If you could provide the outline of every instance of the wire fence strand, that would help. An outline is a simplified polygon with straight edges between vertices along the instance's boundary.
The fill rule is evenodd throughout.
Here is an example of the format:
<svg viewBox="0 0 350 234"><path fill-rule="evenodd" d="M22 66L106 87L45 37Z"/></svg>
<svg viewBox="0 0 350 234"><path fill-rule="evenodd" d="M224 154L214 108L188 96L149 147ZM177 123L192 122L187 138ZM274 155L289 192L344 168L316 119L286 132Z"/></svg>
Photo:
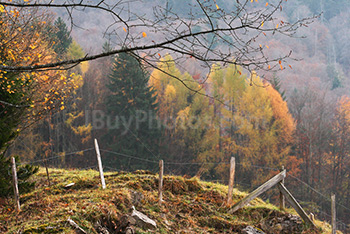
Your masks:
<svg viewBox="0 0 350 234"><path fill-rule="evenodd" d="M17 164L19 165L30 164L32 164L30 165L35 164L39 162L42 162L47 161L58 158L72 155L81 153L89 151L95 149L93 148L87 148L89 149L81 150L77 151L68 153L66 154L58 155L60 154L53 153L57 156L48 157L50 158L45 158L29 162L21 163Z"/></svg>
<svg viewBox="0 0 350 234"><path fill-rule="evenodd" d="M113 154L129 158L133 159L137 159L138 160L147 162L152 163L158 163L158 161L155 161L151 160L138 157L122 153L120 153L108 150L100 149L101 152L104 152Z"/></svg>
<svg viewBox="0 0 350 234"><path fill-rule="evenodd" d="M322 197L328 201L331 201L331 199L325 195L318 191L314 188L305 182L298 178L292 175L288 175L291 177L299 181L300 183L309 188L313 191L318 194ZM337 202L335 203L345 209L350 211L350 208L347 207Z"/></svg>
<svg viewBox="0 0 350 234"><path fill-rule="evenodd" d="M230 165L230 162L228 161L226 162L164 162L165 165ZM116 152L108 150L100 149L101 152L104 152L113 154L129 158L136 159L142 161L148 162L150 163L154 163L158 164L160 162L158 161L157 161L146 159L132 155L130 155L123 153ZM277 171L281 170L279 168L275 168L257 165L249 165L252 167L270 170ZM238 165L244 165L241 163L235 163Z"/></svg>

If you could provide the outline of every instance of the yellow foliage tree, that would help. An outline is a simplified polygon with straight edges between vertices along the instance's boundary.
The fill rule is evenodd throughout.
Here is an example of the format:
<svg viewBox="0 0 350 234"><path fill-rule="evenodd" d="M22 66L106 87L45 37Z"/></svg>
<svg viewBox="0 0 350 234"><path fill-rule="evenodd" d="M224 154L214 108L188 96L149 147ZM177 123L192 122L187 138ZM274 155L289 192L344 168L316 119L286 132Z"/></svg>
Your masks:
<svg viewBox="0 0 350 234"><path fill-rule="evenodd" d="M44 70L36 72L8 72L0 70L0 95L1 111L5 110L1 121L4 125L0 127L3 134L9 136L2 139L0 148L15 136L20 130L29 126L54 109L64 108L64 102L66 98L74 88L74 83L70 76L67 77L65 71L58 71ZM31 11L23 9L19 10L15 8L7 9L2 6L0 13L0 63L9 66L31 66L49 63L55 61L56 55L52 48L52 45L48 37L48 31L50 31L50 27L48 23L51 19L49 15L33 10Z"/></svg>
<svg viewBox="0 0 350 234"><path fill-rule="evenodd" d="M194 93L184 86L184 82L189 87L193 89L200 89L199 84L187 73L181 73L170 55L165 55L158 64L158 68L153 71L150 78L150 84L155 90L157 95L158 111L159 119L164 123L165 131L163 140L163 144L167 150L166 154L170 155L168 160L179 162L191 162L196 159L195 155L200 152L201 144L206 127L205 126L208 122L207 120L209 101L202 95ZM178 77L181 80L173 79L174 76ZM181 171L186 173L186 170Z"/></svg>
<svg viewBox="0 0 350 234"><path fill-rule="evenodd" d="M190 85L199 85L187 73L183 74L177 69L170 56L165 56L159 65L166 73L156 70L152 73L151 82L158 95L159 115L162 120L173 115L176 119L175 129L167 129L166 138L172 143L171 151L176 153L177 159L181 162L193 160L204 164L199 169L198 175L206 176L219 179L227 179L228 164L232 156L236 157L247 183L254 185L263 181L275 172L267 168L278 168L286 164L290 151L295 125L286 103L278 92L270 86L264 83L254 72L249 80L241 71L239 67L233 65L223 68L218 65L214 65L208 77L208 94L215 98L209 99L201 95L194 95L179 82L173 79L170 75L175 74Z"/></svg>
<svg viewBox="0 0 350 234"><path fill-rule="evenodd" d="M274 172L268 168L275 168L277 169L286 164L290 151L290 146L292 142L292 135L295 128L294 121L288 110L287 104L282 98L280 94L270 86L266 86L253 72L253 77L247 82L245 91L237 104L237 110L234 116L237 136L233 141L239 160L246 172L253 170L255 173L251 175L250 182L254 185L263 181ZM250 85L252 81L253 85Z"/></svg>

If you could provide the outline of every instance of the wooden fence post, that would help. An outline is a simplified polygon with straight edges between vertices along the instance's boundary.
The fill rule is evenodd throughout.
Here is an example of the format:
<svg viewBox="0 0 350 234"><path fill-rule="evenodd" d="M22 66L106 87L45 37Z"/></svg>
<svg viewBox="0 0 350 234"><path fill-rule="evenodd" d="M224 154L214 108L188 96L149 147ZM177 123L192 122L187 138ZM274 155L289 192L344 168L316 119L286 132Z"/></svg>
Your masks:
<svg viewBox="0 0 350 234"><path fill-rule="evenodd" d="M19 192L18 185L17 175L15 159L16 158L12 157L12 170L13 182L14 192L16 207L17 212L21 211L20 210Z"/></svg>
<svg viewBox="0 0 350 234"><path fill-rule="evenodd" d="M281 182L278 185L279 189L283 194L289 203L295 210L304 221L307 224L314 228L316 228L315 224L313 222L300 205L292 195Z"/></svg>
<svg viewBox="0 0 350 234"><path fill-rule="evenodd" d="M46 171L48 183L49 188L51 186L49 174L47 163L47 160L45 160L44 163Z"/></svg>
<svg viewBox="0 0 350 234"><path fill-rule="evenodd" d="M332 194L331 197L331 213L332 219L331 223L332 227L332 234L336 234L336 207L335 198L335 194Z"/></svg>
<svg viewBox="0 0 350 234"><path fill-rule="evenodd" d="M227 205L231 205L232 201L232 195L234 182L235 172L235 157L231 157L230 164L230 172L229 179L228 190L228 194Z"/></svg>
<svg viewBox="0 0 350 234"><path fill-rule="evenodd" d="M158 191L159 195L159 199L158 203L160 207L163 201L162 197L163 183L163 178L164 168L164 164L163 160L160 160L159 163L159 189Z"/></svg>
<svg viewBox="0 0 350 234"><path fill-rule="evenodd" d="M99 148L98 143L96 138L94 141L95 145L95 149L96 151L98 164L100 177L101 179L102 188L105 189L106 187L105 180L103 172L101 157Z"/></svg>
<svg viewBox="0 0 350 234"><path fill-rule="evenodd" d="M282 192L280 191L279 199L280 201L280 210L284 210L285 208L285 198ZM284 178L280 183L284 185ZM282 166L281 171L285 170L284 169L284 166Z"/></svg>

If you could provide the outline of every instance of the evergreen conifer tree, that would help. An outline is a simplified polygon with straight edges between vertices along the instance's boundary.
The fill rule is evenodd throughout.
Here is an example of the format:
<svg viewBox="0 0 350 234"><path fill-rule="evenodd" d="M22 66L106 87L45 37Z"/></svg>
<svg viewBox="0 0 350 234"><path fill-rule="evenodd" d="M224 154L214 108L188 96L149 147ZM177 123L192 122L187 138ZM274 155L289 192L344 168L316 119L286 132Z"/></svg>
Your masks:
<svg viewBox="0 0 350 234"><path fill-rule="evenodd" d="M7 158L2 154L0 154L0 197L7 197L13 195L12 177L11 166L11 158ZM25 193L31 191L33 188L34 190L35 182L31 182L27 180L38 171L39 167L34 166L30 165L23 165L21 166L17 166L17 170L18 184L20 193ZM16 157L16 163L18 163L20 158Z"/></svg>
<svg viewBox="0 0 350 234"><path fill-rule="evenodd" d="M56 30L54 34L52 37L55 42L55 43L53 46L54 51L60 56L63 56L69 47L72 42L72 39L68 30L67 26L60 16L58 17L56 21L54 23Z"/></svg>
<svg viewBox="0 0 350 234"><path fill-rule="evenodd" d="M8 143L15 138L18 134L17 128L20 122L21 122L26 110L26 107L30 105L30 100L24 100L23 96L27 94L26 92L19 92L9 93L6 89L7 84L2 82L0 85L0 154L5 151L8 146ZM20 81L15 74L7 73L6 75L8 80L13 80L13 87L18 87L19 90L21 86ZM24 84L23 86L28 84Z"/></svg>
<svg viewBox="0 0 350 234"><path fill-rule="evenodd" d="M147 160L157 160L159 149L159 139L161 134L161 130L156 119L157 106L156 101L156 95L148 83L149 78L139 61L131 54L122 53L117 56L113 63L107 86L110 92L105 101L108 116L106 120L107 129L107 133L104 137L104 140L108 145L110 149L119 154L110 154L105 163L116 169L130 170L145 169L151 169L155 167L154 163L147 163ZM146 159L144 160L134 160L131 156Z"/></svg>
<svg viewBox="0 0 350 234"><path fill-rule="evenodd" d="M24 117L31 100L25 100L23 96L27 95L26 91L10 93L6 91L4 83L0 83L0 197L7 197L13 194L11 167L11 157L5 157L5 153L10 143L18 134L17 128ZM24 165L17 168L17 174L19 182L19 188L20 192L27 192L34 188L34 182L29 182L28 179L38 171L38 167L34 167L30 165ZM21 84L16 74L11 73L7 73L7 78L14 81L12 84L17 87L29 86L28 82L25 84ZM19 162L19 158L16 156L16 162Z"/></svg>
<svg viewBox="0 0 350 234"><path fill-rule="evenodd" d="M110 43L110 41L105 41L102 47L102 52L105 53L112 51L113 49Z"/></svg>
<svg viewBox="0 0 350 234"><path fill-rule="evenodd" d="M284 102L285 100L286 102L286 95L284 90L282 90L281 86L281 82L280 78L276 76L276 72L275 74L274 72L273 77L271 81L271 84L274 89L279 92L281 96Z"/></svg>

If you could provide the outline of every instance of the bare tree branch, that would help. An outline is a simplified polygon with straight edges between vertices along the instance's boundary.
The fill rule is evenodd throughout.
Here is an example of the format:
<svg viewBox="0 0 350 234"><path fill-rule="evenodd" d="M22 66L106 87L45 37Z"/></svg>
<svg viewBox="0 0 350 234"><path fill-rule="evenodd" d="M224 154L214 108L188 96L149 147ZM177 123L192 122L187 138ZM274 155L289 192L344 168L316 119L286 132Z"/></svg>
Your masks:
<svg viewBox="0 0 350 234"><path fill-rule="evenodd" d="M112 16L115 20L110 25L106 25L106 36L117 39L113 44L115 49L106 53L87 54L81 58L69 60L65 60L42 64L36 64L29 66L14 66L0 65L0 69L4 71L23 72L50 69L65 69L69 66L75 65L85 61L89 61L125 52L137 53L141 57L150 62L159 60L159 54L171 53L177 62L185 62L190 56L210 68L213 64L217 63L238 65L249 71L271 68L275 68L276 62L285 60L291 56L292 52L276 57L269 57L259 43L262 36L273 36L277 33L289 37L293 37L299 28L311 23L316 17L305 18L292 23L283 22L274 16L281 7L284 0L277 0L277 4L261 5L257 6L247 0L236 0L233 11L228 13L217 5L214 0L208 1L198 0L190 1L186 18L182 16L167 5L154 7L152 15L136 12L128 5L136 1L121 0L117 2L101 0L96 3L82 0L78 1L69 0L62 3L52 3L54 1L25 3L18 1L0 1L0 4L6 7L27 8L63 8L68 10L72 28L74 24L73 10L95 9Z"/></svg>
<svg viewBox="0 0 350 234"><path fill-rule="evenodd" d="M116 13L112 10L107 7L104 7L100 5L106 1L103 0L98 3L99 4L93 5L82 3L85 1L81 1L78 3L68 3L56 4L52 3L53 1L48 2L50 3L28 3L10 2L6 2L0 1L0 4L5 6L21 8L64 8L66 9L79 7L84 8L92 8L101 10L109 13L116 17L121 22L127 25L127 23Z"/></svg>

